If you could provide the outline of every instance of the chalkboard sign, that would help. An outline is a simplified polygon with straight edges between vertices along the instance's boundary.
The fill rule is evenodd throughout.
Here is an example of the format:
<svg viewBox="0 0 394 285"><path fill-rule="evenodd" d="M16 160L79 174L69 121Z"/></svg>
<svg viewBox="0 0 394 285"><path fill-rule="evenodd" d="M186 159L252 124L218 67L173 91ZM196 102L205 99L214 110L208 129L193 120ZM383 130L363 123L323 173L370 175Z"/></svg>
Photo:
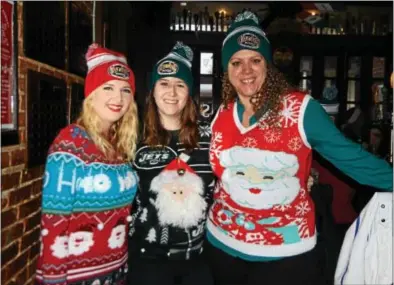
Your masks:
<svg viewBox="0 0 394 285"><path fill-rule="evenodd" d="M44 3L39 1L24 1L24 45L26 58L28 57L61 69L65 69L65 35L65 1L48 1Z"/></svg>
<svg viewBox="0 0 394 285"><path fill-rule="evenodd" d="M44 164L47 154L49 148L54 139L61 129L67 125L66 82L44 74L29 70L28 73L28 133L28 168Z"/></svg>

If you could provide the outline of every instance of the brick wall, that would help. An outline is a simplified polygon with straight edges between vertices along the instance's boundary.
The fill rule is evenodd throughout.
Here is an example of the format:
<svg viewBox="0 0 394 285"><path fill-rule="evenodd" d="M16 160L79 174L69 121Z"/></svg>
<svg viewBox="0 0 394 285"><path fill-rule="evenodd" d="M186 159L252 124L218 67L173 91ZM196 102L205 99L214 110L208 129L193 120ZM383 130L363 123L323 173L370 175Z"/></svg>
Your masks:
<svg viewBox="0 0 394 285"><path fill-rule="evenodd" d="M71 83L83 83L83 79L79 77L28 58L24 57L23 49L23 2L18 2L18 80L19 110L18 114L19 126L19 145L1 148L1 226L1 285L22 285L33 284L34 275L39 248L39 235L42 177L44 166L28 169L27 164L27 117L27 84L28 78L27 73L29 69L56 77L67 82L67 98L71 96Z"/></svg>

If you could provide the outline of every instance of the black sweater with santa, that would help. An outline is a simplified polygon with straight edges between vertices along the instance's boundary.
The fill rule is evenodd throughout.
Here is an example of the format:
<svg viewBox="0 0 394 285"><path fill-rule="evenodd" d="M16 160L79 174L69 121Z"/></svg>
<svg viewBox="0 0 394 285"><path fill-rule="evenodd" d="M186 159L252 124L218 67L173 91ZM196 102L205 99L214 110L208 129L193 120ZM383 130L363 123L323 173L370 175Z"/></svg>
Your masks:
<svg viewBox="0 0 394 285"><path fill-rule="evenodd" d="M203 249L203 243L205 236L205 226L208 210L212 202L213 188L215 184L215 179L209 161L210 128L209 123L199 122L199 138L198 147L190 152L186 152L184 145L179 142L178 131L171 132L171 142L166 146L156 147L152 147L142 144L138 144L134 165L139 177L139 189L134 203L131 226L129 236L129 248L130 258L137 256L144 258L182 260L194 259L199 256ZM187 163L203 181L203 193L200 198L205 199L207 206L201 219L194 225L187 228L183 228L169 224L163 224L162 217L159 216L156 200L159 199L160 191L157 195L152 189L152 181L155 177L164 173L163 170L170 162L183 154L187 154L189 158ZM177 213L176 206L169 201L168 208L164 211L173 211L172 214Z"/></svg>

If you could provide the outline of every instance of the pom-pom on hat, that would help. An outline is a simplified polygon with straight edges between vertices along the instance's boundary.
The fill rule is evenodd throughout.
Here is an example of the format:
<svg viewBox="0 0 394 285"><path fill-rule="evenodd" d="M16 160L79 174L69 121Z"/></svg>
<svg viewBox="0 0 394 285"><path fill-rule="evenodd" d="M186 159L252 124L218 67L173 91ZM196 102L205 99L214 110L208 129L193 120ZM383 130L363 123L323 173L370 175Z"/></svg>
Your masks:
<svg viewBox="0 0 394 285"><path fill-rule="evenodd" d="M192 65L193 57L193 52L191 48L183 43L178 41L173 48L169 54L162 59L157 62L153 69L152 74L150 87L151 91L155 84L159 79L167 77L175 77L183 80L187 85L189 90L189 94L192 94L193 88L193 78L191 69Z"/></svg>
<svg viewBox="0 0 394 285"><path fill-rule="evenodd" d="M88 72L85 81L85 97L87 97L97 88L108 81L115 80L120 80L128 82L134 94L135 94L135 79L134 74L130 67L128 66L126 57L122 54L102 47L95 43L90 45L85 57L87 62Z"/></svg>

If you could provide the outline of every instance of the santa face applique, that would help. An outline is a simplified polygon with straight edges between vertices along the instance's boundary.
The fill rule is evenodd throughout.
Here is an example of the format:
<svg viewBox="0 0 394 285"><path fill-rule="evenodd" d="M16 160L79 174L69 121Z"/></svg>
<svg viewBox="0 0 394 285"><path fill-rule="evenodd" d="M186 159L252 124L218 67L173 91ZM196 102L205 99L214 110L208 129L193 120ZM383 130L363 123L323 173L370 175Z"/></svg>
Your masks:
<svg viewBox="0 0 394 285"><path fill-rule="evenodd" d="M50 248L52 251L52 255L60 259L66 258L67 257L69 253L68 240L68 236L66 235L60 235L55 238L54 242L50 247Z"/></svg>
<svg viewBox="0 0 394 285"><path fill-rule="evenodd" d="M151 184L150 191L155 192L157 195L155 206L158 212L159 221L162 226L169 225L182 228L187 228L196 226L205 215L207 204L202 195L204 190L202 179L194 173L188 170L188 167L184 165L183 171L180 174L179 169L172 170L171 166L171 162L161 173L152 180Z"/></svg>
<svg viewBox="0 0 394 285"><path fill-rule="evenodd" d="M220 155L220 163L225 168L222 177L223 187L234 202L246 208L250 208L256 210L269 209L276 205L283 205L290 204L297 196L300 190L300 186L299 179L295 176L299 167L298 160L295 155L279 152L268 151L251 148L235 147L222 151Z"/></svg>
<svg viewBox="0 0 394 285"><path fill-rule="evenodd" d="M126 225L124 224L119 224L112 229L110 238L108 240L108 247L112 249L119 248L120 248L124 245L126 237Z"/></svg>
<svg viewBox="0 0 394 285"><path fill-rule="evenodd" d="M92 247L94 243L93 236L93 232L89 231L80 231L82 230L71 233L69 239L69 253L72 255L77 255L75 256L81 255L89 251L91 247Z"/></svg>

